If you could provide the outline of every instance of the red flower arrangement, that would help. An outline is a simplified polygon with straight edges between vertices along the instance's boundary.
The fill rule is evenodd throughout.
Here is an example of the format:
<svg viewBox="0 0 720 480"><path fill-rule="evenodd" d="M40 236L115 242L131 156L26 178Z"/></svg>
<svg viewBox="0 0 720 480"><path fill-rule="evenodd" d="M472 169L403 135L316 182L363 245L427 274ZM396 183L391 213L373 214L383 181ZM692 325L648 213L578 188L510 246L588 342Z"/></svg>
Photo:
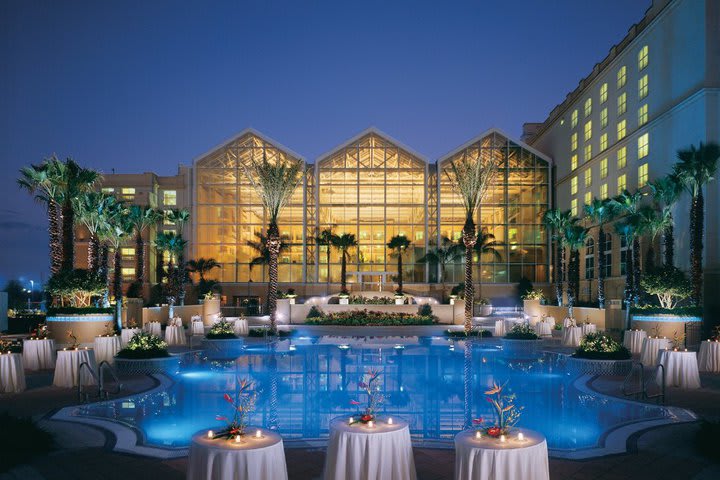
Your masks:
<svg viewBox="0 0 720 480"><path fill-rule="evenodd" d="M492 388L485 392L487 401L493 405L496 424L485 428L485 432L488 436L496 438L509 433L510 429L517 423L520 417L523 407L519 407L514 404L515 394L503 395L503 390L508 382L500 386L494 383ZM473 424L478 425L483 424L483 418L473 420Z"/></svg>
<svg viewBox="0 0 720 480"><path fill-rule="evenodd" d="M359 420L354 421L353 424L359 422L365 424L374 420L376 409L381 405L384 400L384 396L380 393L379 388L374 385L379 379L381 372L378 370L369 369L363 376L358 383L358 388L366 392L368 399L368 404L364 412L364 413L359 414ZM355 406L360 405L360 401L354 400L350 400L350 404ZM367 376L367 380L364 378Z"/></svg>
<svg viewBox="0 0 720 480"><path fill-rule="evenodd" d="M224 421L228 423L227 427L222 431L211 438L226 438L231 440L244 435L249 416L254 409L257 397L257 390L254 389L254 383L246 379L237 378L237 390L234 398L226 392L223 396L224 400L232 406L234 414L231 421L228 417L218 415L214 418L219 421Z"/></svg>

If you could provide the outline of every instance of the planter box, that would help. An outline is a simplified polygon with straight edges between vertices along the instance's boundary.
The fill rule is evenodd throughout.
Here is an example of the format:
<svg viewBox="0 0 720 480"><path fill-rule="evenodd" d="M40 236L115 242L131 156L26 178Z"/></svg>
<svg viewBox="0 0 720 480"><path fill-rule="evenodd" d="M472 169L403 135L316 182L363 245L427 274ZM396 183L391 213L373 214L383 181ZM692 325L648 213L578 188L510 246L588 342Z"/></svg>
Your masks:
<svg viewBox="0 0 720 480"><path fill-rule="evenodd" d="M204 338L202 342L202 347L208 356L216 358L224 358L230 356L236 356L242 353L244 345L244 338L230 339L210 339Z"/></svg>
<svg viewBox="0 0 720 480"><path fill-rule="evenodd" d="M532 358L538 354L540 343L540 339L531 340L511 339L501 338L501 344L504 353L515 358Z"/></svg>
<svg viewBox="0 0 720 480"><path fill-rule="evenodd" d="M395 304L397 305L401 305L405 304L405 299L404 297L402 298L395 298Z"/></svg>
<svg viewBox="0 0 720 480"><path fill-rule="evenodd" d="M156 374L160 373L164 374L173 375L178 371L180 362L180 356L171 356L169 357L147 359L130 359L115 357L115 367L120 375L147 374Z"/></svg>
<svg viewBox="0 0 720 480"><path fill-rule="evenodd" d="M95 337L102 335L106 333L105 324L115 325L114 314L102 314L70 315L62 314L54 316L49 316L45 319L50 333L50 337L55 339L56 343L59 347L70 345L70 341L67 337L67 331L71 329L80 344L93 344Z"/></svg>
<svg viewBox="0 0 720 480"><path fill-rule="evenodd" d="M632 359L620 360L604 360L577 358L569 356L566 364L568 372L577 375L602 375L625 376L629 373L632 367Z"/></svg>
<svg viewBox="0 0 720 480"><path fill-rule="evenodd" d="M349 298L341 298L343 297L339 298L339 304L342 305L349 305Z"/></svg>

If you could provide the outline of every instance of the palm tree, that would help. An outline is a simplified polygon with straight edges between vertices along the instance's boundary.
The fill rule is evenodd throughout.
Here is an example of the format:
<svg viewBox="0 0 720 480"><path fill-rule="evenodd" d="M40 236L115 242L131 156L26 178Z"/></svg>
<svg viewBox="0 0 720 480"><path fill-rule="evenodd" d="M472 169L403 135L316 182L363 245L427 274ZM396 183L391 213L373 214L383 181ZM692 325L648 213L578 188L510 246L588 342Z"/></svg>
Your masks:
<svg viewBox="0 0 720 480"><path fill-rule="evenodd" d="M176 227L178 235L182 236L185 224L189 222L190 214L188 210L184 209L171 209L166 212L165 215L168 221L172 222Z"/></svg>
<svg viewBox="0 0 720 480"><path fill-rule="evenodd" d="M649 236L649 243L646 255L645 272L653 272L655 269L655 256L654 245L658 236L664 232L672 222L672 218L664 215L665 209L658 211L655 206L644 205L639 208L637 213L633 220L640 235L645 235Z"/></svg>
<svg viewBox="0 0 720 480"><path fill-rule="evenodd" d="M678 162L674 165L674 172L692 198L690 213L690 249L691 279L693 286L693 294L691 298L696 305L700 305L703 285L703 268L702 264L704 225L704 201L703 188L713 180L717 170L720 157L720 145L713 143L704 144L700 142L699 147L691 146L688 149L677 151Z"/></svg>
<svg viewBox="0 0 720 480"><path fill-rule="evenodd" d="M278 257L280 252L281 240L279 228L277 223L280 212L287 204L295 191L302 181L305 174L303 161L288 159L274 163L268 161L264 149L261 163L252 159L249 165L239 161L250 182L261 199L269 221L267 232L267 247L270 253L269 268L268 303L270 317L270 329L273 334L277 333L277 315ZM231 151L227 154L236 158L232 159L237 161L237 155Z"/></svg>
<svg viewBox="0 0 720 480"><path fill-rule="evenodd" d="M251 274L253 266L260 265L270 265L270 251L268 248L268 242L266 236L259 232L255 232L255 236L259 239L256 241L249 240L245 243L257 252L258 256L252 259L249 264L250 272ZM289 247L285 241L281 240L280 248L278 255L288 249Z"/></svg>
<svg viewBox="0 0 720 480"><path fill-rule="evenodd" d="M398 287L397 294L403 294L403 279L402 258L407 249L411 244L410 240L403 235L397 235L392 237L387 244L387 248L393 251L392 255L396 256L398 261Z"/></svg>
<svg viewBox="0 0 720 480"><path fill-rule="evenodd" d="M624 225L620 225L620 231L624 231L628 233L624 235L628 242L628 256L631 260L630 269L626 269L626 287L629 287L635 304L639 301L641 272L640 267L640 237L641 233L639 217L637 217L640 203L643 194L638 191L632 193L625 189L621 194L612 199L613 205L619 213L622 213L625 219Z"/></svg>
<svg viewBox="0 0 720 480"><path fill-rule="evenodd" d="M566 245L570 251L570 260L567 275L568 283L567 288L568 310L568 314L570 318L574 318L573 313L574 304L578 294L579 286L579 249L584 246L587 236L587 229L577 224L573 224L566 228L564 236Z"/></svg>
<svg viewBox="0 0 720 480"><path fill-rule="evenodd" d="M610 199L606 199L602 200L594 198L592 202L584 207L585 215L598 226L598 248L596 249L598 272L598 306L601 310L605 308L605 293L606 259L604 250L606 239L604 229L605 224L612 220L615 214L615 210L614 205Z"/></svg>
<svg viewBox="0 0 720 480"><path fill-rule="evenodd" d="M114 196L100 192L90 192L79 196L74 199L74 208L76 212L77 220L85 226L89 233L88 246L88 270L95 273L99 273L101 256L100 234L101 230L108 228L108 222L117 202Z"/></svg>
<svg viewBox="0 0 720 480"><path fill-rule="evenodd" d="M174 232L162 232L156 236L154 244L159 257L160 263L166 251L169 255L169 259L166 276L167 280L163 287L165 295L171 303L178 298L182 306L184 295L184 279L186 275L185 265L182 259L187 242L179 235ZM159 271L164 267L159 263Z"/></svg>
<svg viewBox="0 0 720 480"><path fill-rule="evenodd" d="M556 296L559 307L563 305L563 298L564 276L566 263L565 260L565 230L575 223L576 219L573 219L572 214L570 210L563 212L557 209L552 209L545 212L543 219L543 224L546 229L550 231L552 240L555 242L556 249L554 275Z"/></svg>
<svg viewBox="0 0 720 480"><path fill-rule="evenodd" d="M343 233L342 235L336 236L333 242L333 246L341 252L341 294L347 294L348 292L346 285L346 274L347 262L350 257L349 251L352 247L356 247L358 244L354 234Z"/></svg>
<svg viewBox="0 0 720 480"><path fill-rule="evenodd" d="M465 223L463 229L462 236L466 251L465 256L466 260L465 269L465 332L470 333L472 326L474 292L472 262L473 248L477 241L477 233L475 227L474 217L481 202L497 174L497 161L494 156L484 157L478 156L472 160L465 153L461 159L450 162L450 170L453 174L453 179L447 169L445 172L456 192L461 198L465 211Z"/></svg>
<svg viewBox="0 0 720 480"><path fill-rule="evenodd" d="M454 242L446 236L442 236L440 240L440 244L434 247L430 248L426 254L417 261L420 263L426 263L439 266L439 275L438 282L444 285L446 274L446 265L457 262L456 261L462 257L461 247L459 244Z"/></svg>
<svg viewBox="0 0 720 480"><path fill-rule="evenodd" d="M52 276L60 272L62 261L62 244L61 219L58 205L62 202L62 196L57 178L57 158L53 157L44 160L42 164L25 167L20 170L21 177L17 181L19 186L34 195L35 199L45 205L47 210L49 241L50 263L50 269Z"/></svg>
<svg viewBox="0 0 720 480"><path fill-rule="evenodd" d="M193 272L198 273L200 282L206 282L205 275L215 268L221 268L221 264L219 263L213 258L205 259L207 258L199 258L195 260L189 260L186 267L189 272Z"/></svg>
<svg viewBox="0 0 720 480"><path fill-rule="evenodd" d="M670 174L649 183L649 186L656 204L661 209L661 216L667 219L667 225L663 233L663 244L665 249L664 260L665 266L674 266L674 225L672 209L679 199L683 188L681 181L675 174Z"/></svg>
<svg viewBox="0 0 720 480"><path fill-rule="evenodd" d="M144 231L155 224L162 219L162 214L157 210L148 206L142 206L134 205L129 208L128 218L133 228L135 237L136 251L136 275L135 282L141 287L145 280L145 243L142 236Z"/></svg>
<svg viewBox="0 0 720 480"><path fill-rule="evenodd" d="M481 265L483 255L490 255L495 261L502 262L502 256L497 247L502 246L502 242L496 241L494 234L488 232L487 228L482 228L474 248L478 256L479 261Z"/></svg>
<svg viewBox="0 0 720 480"><path fill-rule="evenodd" d="M122 263L121 246L132 234L133 226L129 219L127 208L121 203L114 203L106 212L106 221L98 231L98 238L114 249L113 288L113 292L116 304L116 322L119 329L122 328L122 300L123 296L122 287ZM106 270L105 275L110 273Z"/></svg>
<svg viewBox="0 0 720 480"><path fill-rule="evenodd" d="M337 236L331 231L333 230L329 228L321 231L318 237L315 239L317 244L325 246L326 250L326 256L327 274L326 281L328 285L331 279L330 270L330 264L331 248L334 240Z"/></svg>
<svg viewBox="0 0 720 480"><path fill-rule="evenodd" d="M617 234L625 238L627 248L626 252L625 269L626 276L625 281L624 294L626 305L625 315L626 317L626 329L631 329L630 312L635 297L634 264L634 250L633 246L637 235L637 230L635 224L631 219L627 217L613 224Z"/></svg>

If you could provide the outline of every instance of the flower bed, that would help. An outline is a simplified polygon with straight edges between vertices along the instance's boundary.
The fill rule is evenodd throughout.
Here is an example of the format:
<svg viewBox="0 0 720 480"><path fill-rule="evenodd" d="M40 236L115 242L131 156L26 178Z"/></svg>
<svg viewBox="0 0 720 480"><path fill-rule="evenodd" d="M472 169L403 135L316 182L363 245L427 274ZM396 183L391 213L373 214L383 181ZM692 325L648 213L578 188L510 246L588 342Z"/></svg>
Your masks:
<svg viewBox="0 0 720 480"><path fill-rule="evenodd" d="M206 338L211 340L230 339L238 339L234 332L234 326L228 322L224 319L222 319L214 324L209 331L206 336Z"/></svg>
<svg viewBox="0 0 720 480"><path fill-rule="evenodd" d="M590 333L583 338L573 357L577 358L595 360L626 360L631 359L631 354L629 350L620 343L601 333Z"/></svg>
<svg viewBox="0 0 720 480"><path fill-rule="evenodd" d="M404 313L379 312L364 310L355 310L357 311L335 312L327 314L323 313L319 316L307 317L306 324L311 325L333 325L356 326L391 326L414 325L431 325L436 323L436 319L432 316Z"/></svg>
<svg viewBox="0 0 720 480"><path fill-rule="evenodd" d="M164 358L169 356L167 343L157 336L146 332L141 332L134 335L129 341L126 347L118 352L116 359L149 359Z"/></svg>

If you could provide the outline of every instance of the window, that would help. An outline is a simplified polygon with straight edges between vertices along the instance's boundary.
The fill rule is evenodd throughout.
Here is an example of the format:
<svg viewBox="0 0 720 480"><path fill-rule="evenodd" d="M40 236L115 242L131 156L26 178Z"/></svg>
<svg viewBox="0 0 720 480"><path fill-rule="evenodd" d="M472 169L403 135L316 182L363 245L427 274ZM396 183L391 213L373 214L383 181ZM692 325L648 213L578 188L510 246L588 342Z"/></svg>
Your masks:
<svg viewBox="0 0 720 480"><path fill-rule="evenodd" d="M619 89L625 86L627 78L627 75L626 66L623 66L618 70L617 75L617 88Z"/></svg>
<svg viewBox="0 0 720 480"><path fill-rule="evenodd" d="M600 123L601 129L603 129L607 127L608 121L608 112L607 107L606 107L601 110L600 115Z"/></svg>
<svg viewBox="0 0 720 480"><path fill-rule="evenodd" d="M584 161L589 161L592 156L592 146L593 145L589 144L584 147Z"/></svg>
<svg viewBox="0 0 720 480"><path fill-rule="evenodd" d="M571 151L573 151L577 149L578 141L578 136L577 132L576 132L571 135Z"/></svg>
<svg viewBox="0 0 720 480"><path fill-rule="evenodd" d="M649 60L649 50L647 45L646 45L641 48L641 49L638 54L638 70L641 70L647 67Z"/></svg>
<svg viewBox="0 0 720 480"><path fill-rule="evenodd" d="M600 187L600 198L604 200L604 199L608 198L608 187L607 183L603 183Z"/></svg>
<svg viewBox="0 0 720 480"><path fill-rule="evenodd" d="M123 267L121 270L122 277L127 278L133 278L135 275L135 268L131 267Z"/></svg>
<svg viewBox="0 0 720 480"><path fill-rule="evenodd" d="M600 88L600 103L602 104L606 102L607 101L608 93L608 87L607 83L603 83Z"/></svg>
<svg viewBox="0 0 720 480"><path fill-rule="evenodd" d="M124 247L122 248L121 249L121 255L124 257L131 257L135 255L135 248Z"/></svg>
<svg viewBox="0 0 720 480"><path fill-rule="evenodd" d="M177 192L174 190L165 190L167 191L163 191L163 204L166 206L176 206L177 204Z"/></svg>
<svg viewBox="0 0 720 480"><path fill-rule="evenodd" d="M620 116L624 114L626 112L627 108L627 100L626 93L622 93L622 94L618 96L617 103L617 115Z"/></svg>
<svg viewBox="0 0 720 480"><path fill-rule="evenodd" d="M584 130L584 139L585 141L589 140L592 136L592 121L588 121L585 123Z"/></svg>
<svg viewBox="0 0 720 480"><path fill-rule="evenodd" d="M171 210L164 210L163 221L163 225L175 225L175 223L172 219L171 214Z"/></svg>
<svg viewBox="0 0 720 480"><path fill-rule="evenodd" d="M625 168L626 164L627 155L627 151L626 147L623 147L618 150L617 155L617 169L620 170L624 168Z"/></svg>
<svg viewBox="0 0 720 480"><path fill-rule="evenodd" d="M641 126L647 123L648 119L648 106L649 105L645 104L638 109L638 126Z"/></svg>
<svg viewBox="0 0 720 480"><path fill-rule="evenodd" d="M601 179L605 179L607 177L608 173L608 160L607 158L603 158L600 163L600 177Z"/></svg>
<svg viewBox="0 0 720 480"><path fill-rule="evenodd" d="M573 195L577 194L578 186L578 180L577 176L575 176L571 178L571 194Z"/></svg>
<svg viewBox="0 0 720 480"><path fill-rule="evenodd" d="M592 172L591 168L589 168L585 170L584 175L584 186L587 188L591 186L592 184Z"/></svg>
<svg viewBox="0 0 720 480"><path fill-rule="evenodd" d="M638 98L641 99L645 98L648 94L649 87L648 86L648 75L646 74L638 80Z"/></svg>
<svg viewBox="0 0 720 480"><path fill-rule="evenodd" d="M573 154L571 157L571 170L573 170L577 169L578 163L578 156L577 154Z"/></svg>
<svg viewBox="0 0 720 480"><path fill-rule="evenodd" d="M110 194L114 193L114 191L115 189L111 187L105 187L101 189L102 193Z"/></svg>
<svg viewBox="0 0 720 480"><path fill-rule="evenodd" d="M605 255L605 259L604 265L605 275L603 275L607 278L612 276L612 234L606 232L604 235L604 248L601 243L599 246L601 250L600 253Z"/></svg>
<svg viewBox="0 0 720 480"><path fill-rule="evenodd" d="M627 239L624 235L620 235L621 242L620 255L620 275L626 275L626 265L628 257L628 244Z"/></svg>
<svg viewBox="0 0 720 480"><path fill-rule="evenodd" d="M603 151L607 149L608 143L608 137L607 133L603 133L600 138L600 151Z"/></svg>
<svg viewBox="0 0 720 480"><path fill-rule="evenodd" d="M131 201L134 200L134 199L136 192L135 188L129 188L125 187L127 188L121 188L121 193L120 198L123 200L127 200Z"/></svg>
<svg viewBox="0 0 720 480"><path fill-rule="evenodd" d="M588 205L592 203L592 193L588 191L588 192L585 193L584 200L585 205Z"/></svg>
<svg viewBox="0 0 720 480"><path fill-rule="evenodd" d="M623 193L626 189L626 174L623 174L618 177L617 182L617 195L619 195Z"/></svg>
<svg viewBox="0 0 720 480"><path fill-rule="evenodd" d="M649 151L649 134L645 133L639 137L637 141L638 151L638 159L644 158L648 155Z"/></svg>
<svg viewBox="0 0 720 480"><path fill-rule="evenodd" d="M573 216L577 216L578 212L578 200L575 198L571 200L571 215Z"/></svg>
<svg viewBox="0 0 720 480"><path fill-rule="evenodd" d="M617 139L618 141L625 137L626 133L626 122L627 121L623 120L617 124Z"/></svg>
<svg viewBox="0 0 720 480"><path fill-rule="evenodd" d="M649 170L648 163L644 163L638 167L638 188L644 187L648 182Z"/></svg>
<svg viewBox="0 0 720 480"><path fill-rule="evenodd" d="M591 237L586 241L585 248L585 279L589 280L594 278L594 263L595 257L594 252L595 248L594 241Z"/></svg>
<svg viewBox="0 0 720 480"><path fill-rule="evenodd" d="M573 111L571 115L571 128L575 128L577 126L578 120L578 111L577 109Z"/></svg>
<svg viewBox="0 0 720 480"><path fill-rule="evenodd" d="M587 98L584 104L584 116L587 117L591 115L592 111L592 98Z"/></svg>

